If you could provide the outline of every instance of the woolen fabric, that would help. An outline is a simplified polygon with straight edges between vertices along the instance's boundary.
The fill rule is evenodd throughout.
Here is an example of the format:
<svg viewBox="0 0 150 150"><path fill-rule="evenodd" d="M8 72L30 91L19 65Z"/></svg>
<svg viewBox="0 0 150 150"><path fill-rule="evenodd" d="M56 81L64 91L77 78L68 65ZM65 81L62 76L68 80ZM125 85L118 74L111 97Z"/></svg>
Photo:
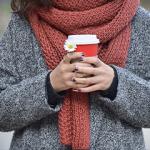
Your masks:
<svg viewBox="0 0 150 150"><path fill-rule="evenodd" d="M60 143L58 125L58 114L62 106L63 101L57 105L55 109L50 107L48 103L46 88L46 77L50 70L44 60L41 48L30 25L25 18L21 17L17 13L13 13L9 25L0 42L0 132L15 131L13 137L10 150L61 150L65 147ZM100 91L92 92L88 94L90 105L90 150L145 150L144 141L142 131L142 127L149 128L150 124L150 71L149 67L150 61L150 17L150 13L144 9L140 7L136 13L135 17L132 20L132 30L130 46L126 63L124 68L114 65L117 71L118 77L118 86L116 98L112 101L108 98L103 97Z"/></svg>
<svg viewBox="0 0 150 150"><path fill-rule="evenodd" d="M54 69L59 64L63 57L66 53L63 47L64 43L67 38L68 34L96 34L101 41L98 51L98 55L101 60L108 64L114 64L121 67L124 67L127 57L130 40L131 26L131 21L135 14L139 5L139 0L115 0L111 1L101 0L96 1L90 0L89 1L85 0L70 0L68 3L68 0L52 0L53 4L52 8L48 9L39 8L28 15L32 27L37 39L40 43L46 63L50 69ZM68 94L65 98L63 105L59 114L59 123L60 139L62 144L67 145L72 145L72 149L89 149L90 143L90 112L88 95L86 94L73 92L69 89ZM105 49L103 46L105 43Z"/></svg>

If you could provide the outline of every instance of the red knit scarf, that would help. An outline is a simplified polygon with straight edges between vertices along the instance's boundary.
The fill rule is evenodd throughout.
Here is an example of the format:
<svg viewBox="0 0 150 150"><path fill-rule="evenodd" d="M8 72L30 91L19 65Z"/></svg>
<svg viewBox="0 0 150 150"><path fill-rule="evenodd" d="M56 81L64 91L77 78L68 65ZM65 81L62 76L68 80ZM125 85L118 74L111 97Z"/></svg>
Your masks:
<svg viewBox="0 0 150 150"><path fill-rule="evenodd" d="M114 64L118 66L123 67L126 61L130 42L131 30L131 21L134 16L139 5L139 0L68 0L52 0L54 6L48 10L44 9L39 9L33 12L29 15L29 20L37 38L42 48L43 55L46 63L50 69L55 69L66 53L63 47L65 41L68 35L73 34L96 34L99 39L101 40L101 44L99 46L99 58L104 62L108 64ZM90 110L88 96L87 94L80 93L76 93L69 90L62 107L59 113L59 124L60 140L62 144L67 145L71 145L73 149L83 150L84 149L90 149Z"/></svg>

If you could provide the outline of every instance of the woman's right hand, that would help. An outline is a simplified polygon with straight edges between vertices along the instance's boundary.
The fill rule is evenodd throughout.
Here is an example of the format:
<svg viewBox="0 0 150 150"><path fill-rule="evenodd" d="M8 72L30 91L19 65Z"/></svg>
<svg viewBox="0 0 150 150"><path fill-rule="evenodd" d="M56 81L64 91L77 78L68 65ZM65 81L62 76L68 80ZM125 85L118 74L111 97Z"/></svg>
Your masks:
<svg viewBox="0 0 150 150"><path fill-rule="evenodd" d="M51 72L50 77L50 81L53 88L56 92L60 92L65 90L72 89L70 88L74 89L86 87L89 85L80 84L76 84L73 79L76 76L84 77L87 75L83 74L76 74L76 72L75 72L78 65L86 66L90 64L87 64L80 62L71 63L71 61L76 60L82 60L83 54L84 53L79 52L75 52L73 53L68 53L54 70Z"/></svg>

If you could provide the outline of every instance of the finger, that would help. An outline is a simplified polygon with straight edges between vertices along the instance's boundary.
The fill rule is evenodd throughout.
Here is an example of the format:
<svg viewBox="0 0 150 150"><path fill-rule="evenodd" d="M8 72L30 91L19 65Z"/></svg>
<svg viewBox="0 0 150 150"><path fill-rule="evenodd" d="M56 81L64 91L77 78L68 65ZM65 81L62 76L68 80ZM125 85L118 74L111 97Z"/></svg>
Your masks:
<svg viewBox="0 0 150 150"><path fill-rule="evenodd" d="M85 67L76 66L76 72L81 73L87 74L90 75L96 75L100 74L100 72L99 68Z"/></svg>
<svg viewBox="0 0 150 150"><path fill-rule="evenodd" d="M68 54L63 57L63 62L67 64L68 64L72 61L70 60L79 59L84 55L82 52L76 52L72 53L66 53Z"/></svg>
<svg viewBox="0 0 150 150"><path fill-rule="evenodd" d="M74 84L72 88L73 89L85 88L89 85L79 84Z"/></svg>
<svg viewBox="0 0 150 150"><path fill-rule="evenodd" d="M83 84L90 85L98 83L102 82L101 81L101 80L100 76L93 76L95 77L83 78L73 78L74 81L78 84Z"/></svg>
<svg viewBox="0 0 150 150"><path fill-rule="evenodd" d="M77 63L67 64L68 63L62 64L62 69L61 67L63 73L64 72L73 72L77 71L78 66L85 67L94 67L92 65L85 63L80 62L82 63L79 62L75 62ZM88 76L90 75L86 75L84 76Z"/></svg>
<svg viewBox="0 0 150 150"><path fill-rule="evenodd" d="M78 66L83 67L94 67L90 64L79 62L75 62L77 63L72 63L71 68L70 70L77 71ZM68 65L68 64L67 63L67 65Z"/></svg>
<svg viewBox="0 0 150 150"><path fill-rule="evenodd" d="M97 67L99 67L104 63L97 57L83 57L82 62L92 64Z"/></svg>
<svg viewBox="0 0 150 150"><path fill-rule="evenodd" d="M76 78L83 78L90 77L90 75L79 73L76 72L75 75Z"/></svg>
<svg viewBox="0 0 150 150"><path fill-rule="evenodd" d="M97 91L101 89L101 88L100 84L96 84L94 85L93 85L83 88L76 89L76 93L77 92L87 93Z"/></svg>
<svg viewBox="0 0 150 150"><path fill-rule="evenodd" d="M81 65L81 63L75 63L71 64L64 64L62 68L63 71L66 72L64 71L73 72L78 71L78 67L80 66L82 67L86 66L91 67L90 65L82 65L84 64ZM86 76L87 76L87 75L86 74ZM88 76L89 76L89 75L88 74Z"/></svg>
<svg viewBox="0 0 150 150"><path fill-rule="evenodd" d="M80 84L76 84L76 83L72 81L68 81L67 84L68 87L73 89L84 88L88 86L89 85Z"/></svg>
<svg viewBox="0 0 150 150"><path fill-rule="evenodd" d="M72 79L74 78L74 73L65 73L61 75L61 77L64 83L67 83L69 81L74 82L72 81L76 82Z"/></svg>
<svg viewBox="0 0 150 150"><path fill-rule="evenodd" d="M63 73L68 72L73 72L77 71L77 66L74 64L68 64L64 63L66 64L62 64L61 69L62 74Z"/></svg>
<svg viewBox="0 0 150 150"><path fill-rule="evenodd" d="M77 62L71 64L74 64L78 66L85 67L93 67L91 64L85 63L81 61Z"/></svg>
<svg viewBox="0 0 150 150"><path fill-rule="evenodd" d="M62 76L62 77L64 81L67 85L67 86L71 86L75 84L78 84L78 83L75 82L74 77L75 79L75 74L73 73L67 73L63 75ZM80 82L79 84L80 85ZM83 85L83 84L82 83L82 85ZM78 86L77 85L77 87L78 87Z"/></svg>

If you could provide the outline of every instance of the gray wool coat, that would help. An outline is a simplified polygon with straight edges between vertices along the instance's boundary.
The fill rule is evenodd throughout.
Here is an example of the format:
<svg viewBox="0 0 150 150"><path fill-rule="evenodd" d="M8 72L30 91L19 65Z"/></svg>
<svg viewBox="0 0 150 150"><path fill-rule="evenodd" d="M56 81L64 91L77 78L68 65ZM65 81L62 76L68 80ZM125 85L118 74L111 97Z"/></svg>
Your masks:
<svg viewBox="0 0 150 150"><path fill-rule="evenodd" d="M58 130L58 113L61 107L61 103L54 109L49 106L47 102L46 83L46 76L49 71L44 61L40 47L29 24L25 19L21 18L16 14L12 14L11 20L5 33L0 41L0 131L5 132L15 130L10 150L60 150L62 147L59 141ZM99 91L89 93L90 101L90 114L91 126L90 130L91 136L91 150L145 150L144 141L142 131L142 127L150 127L150 13L144 9L140 7L137 12L136 15L132 21L132 34L128 57L125 68L115 67L117 71L119 80L117 96L114 101L101 96Z"/></svg>

